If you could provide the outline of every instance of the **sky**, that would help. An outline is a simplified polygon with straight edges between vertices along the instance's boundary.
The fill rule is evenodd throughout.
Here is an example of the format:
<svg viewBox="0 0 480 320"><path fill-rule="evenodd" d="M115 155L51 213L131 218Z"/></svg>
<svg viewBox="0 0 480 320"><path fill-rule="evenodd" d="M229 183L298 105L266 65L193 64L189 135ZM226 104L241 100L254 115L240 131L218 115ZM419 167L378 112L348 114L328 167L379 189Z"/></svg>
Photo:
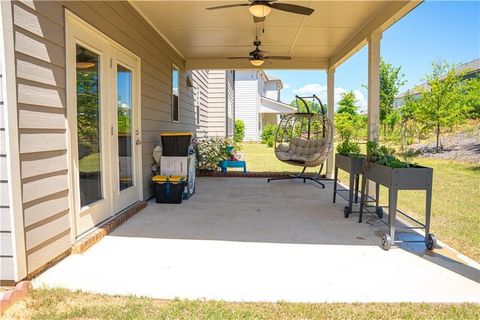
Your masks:
<svg viewBox="0 0 480 320"><path fill-rule="evenodd" d="M474 1L431 1L427 0L383 33L381 44L381 56L387 62L400 67L407 83L401 88L400 93L422 82L425 76L431 72L432 62L443 61L450 63L465 63L480 57L480 0ZM339 101L343 92L354 90L360 110L367 110L367 91L363 86L367 84L368 74L367 45L353 56L336 69L335 76L335 103ZM281 90L281 101L290 103L296 94L301 95L308 95L315 94L321 98L323 103L326 103L326 71L301 71L267 70L266 73L281 78L285 88Z"/></svg>

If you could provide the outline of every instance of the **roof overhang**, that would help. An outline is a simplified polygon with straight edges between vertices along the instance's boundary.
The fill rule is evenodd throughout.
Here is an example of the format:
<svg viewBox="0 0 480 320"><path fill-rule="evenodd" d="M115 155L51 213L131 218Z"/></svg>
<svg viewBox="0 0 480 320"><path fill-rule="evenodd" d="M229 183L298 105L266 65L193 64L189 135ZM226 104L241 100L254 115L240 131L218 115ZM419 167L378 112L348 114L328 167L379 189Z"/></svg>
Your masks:
<svg viewBox="0 0 480 320"><path fill-rule="evenodd" d="M282 102L281 102L264 97L260 97L260 113L267 113L282 114L293 113L297 111L297 109L296 108Z"/></svg>
<svg viewBox="0 0 480 320"><path fill-rule="evenodd" d="M366 44L371 34L381 33L422 2L422 0L400 0L394 1L386 0L366 1L362 0L344 1L286 1L314 8L315 12L310 16L303 16L275 10L267 17L264 25L253 23L252 17L247 8L231 8L220 10L205 10L209 7L232 3L240 3L248 0L204 1L145 1L129 0L132 5L185 61L185 69L250 69L255 68L247 61L232 60L227 57L246 56L253 48L252 42L257 35L262 42L261 49L267 51L269 55L285 55L293 57L290 61L270 61L262 65L261 69L325 69L337 67Z"/></svg>

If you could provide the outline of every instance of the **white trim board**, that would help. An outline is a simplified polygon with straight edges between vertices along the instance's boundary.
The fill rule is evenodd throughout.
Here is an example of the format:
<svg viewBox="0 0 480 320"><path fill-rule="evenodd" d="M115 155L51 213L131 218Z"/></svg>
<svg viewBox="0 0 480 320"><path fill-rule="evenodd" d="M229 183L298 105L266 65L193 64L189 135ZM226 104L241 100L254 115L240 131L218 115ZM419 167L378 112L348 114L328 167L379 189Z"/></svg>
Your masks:
<svg viewBox="0 0 480 320"><path fill-rule="evenodd" d="M13 252L14 262L14 281L19 281L27 276L27 268L25 242L25 236L23 212L21 176L20 167L19 139L17 123L18 123L16 83L16 68L14 46L14 35L11 1L1 1L0 6L1 15L0 32L2 39L2 46L0 50L3 76L3 85L2 90L3 94L5 118L6 140L9 195Z"/></svg>

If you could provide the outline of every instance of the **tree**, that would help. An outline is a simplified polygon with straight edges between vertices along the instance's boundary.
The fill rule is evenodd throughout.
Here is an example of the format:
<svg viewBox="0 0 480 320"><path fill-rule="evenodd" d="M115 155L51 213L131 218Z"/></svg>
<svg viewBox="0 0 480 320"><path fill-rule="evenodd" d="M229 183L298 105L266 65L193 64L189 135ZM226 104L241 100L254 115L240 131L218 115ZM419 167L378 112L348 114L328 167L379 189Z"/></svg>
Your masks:
<svg viewBox="0 0 480 320"><path fill-rule="evenodd" d="M403 79L404 75L401 73L401 66L396 67L388 63L381 59L380 64L380 111L380 123L383 124L384 132L384 137L386 136L387 126L387 117L392 113L393 109L393 104L396 96L398 95L400 87L407 83Z"/></svg>
<svg viewBox="0 0 480 320"><path fill-rule="evenodd" d="M438 63L433 63L433 68L432 73L426 76L426 80L428 87L423 88L420 99L418 101L418 108L416 114L417 119L423 123L428 128L435 132L436 142L436 151L439 151L441 144L440 138L442 131L446 128L450 128L465 121L472 105L467 103L470 81L462 79L466 71L461 72L457 72L454 66L442 61Z"/></svg>
<svg viewBox="0 0 480 320"><path fill-rule="evenodd" d="M357 101L353 92L354 91L349 91L351 92L346 92L342 94L342 98L340 102L338 103L339 107L337 111L337 113L346 113L352 115L357 115L357 112L359 108L356 104Z"/></svg>
<svg viewBox="0 0 480 320"><path fill-rule="evenodd" d="M403 152L407 144L412 144L408 141L411 139L413 140L413 137L415 129L415 116L418 106L418 104L412 91L407 91L403 97L404 101L403 106L399 110L400 117L401 121L401 136L400 143Z"/></svg>
<svg viewBox="0 0 480 320"><path fill-rule="evenodd" d="M480 75L476 76L478 77L468 80L466 87L467 87L466 97L465 102L469 111L469 118L480 118Z"/></svg>
<svg viewBox="0 0 480 320"><path fill-rule="evenodd" d="M356 100L353 91L342 93L342 98L339 103L339 107L335 115L335 126L340 136L344 141L352 137L358 138L359 134L359 130L363 127L365 123L360 115L358 115L357 111L359 108L356 104Z"/></svg>
<svg viewBox="0 0 480 320"><path fill-rule="evenodd" d="M237 143L242 142L244 138L245 134L245 124L242 120L238 119L234 121L234 142Z"/></svg>

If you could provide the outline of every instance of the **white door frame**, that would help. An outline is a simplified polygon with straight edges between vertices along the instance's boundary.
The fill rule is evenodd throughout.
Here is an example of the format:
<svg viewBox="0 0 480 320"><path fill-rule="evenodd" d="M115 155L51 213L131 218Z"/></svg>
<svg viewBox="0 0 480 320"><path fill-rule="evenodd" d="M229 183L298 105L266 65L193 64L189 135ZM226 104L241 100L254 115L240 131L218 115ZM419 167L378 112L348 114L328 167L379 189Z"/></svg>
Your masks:
<svg viewBox="0 0 480 320"><path fill-rule="evenodd" d="M133 181L135 188L129 188L119 191L119 162L117 158L118 154L118 144L112 143L112 152L111 154L113 158L111 163L112 175L112 186L113 198L112 209L114 214L124 209L136 201L141 200L143 195L136 188L143 189L142 163L140 156L142 152L141 145L141 129L140 96L140 85L139 76L141 71L139 61L135 56L133 57L122 50L115 48L111 48L110 89L110 96L117 97L117 65L120 65L132 71L132 85L131 89L133 109L132 120L133 128L131 146L136 149L133 160L132 169L133 167ZM114 122L111 123L112 129L112 139L116 140L118 136L117 105L116 103L117 99L114 98L115 104L109 108L111 112L110 119Z"/></svg>
<svg viewBox="0 0 480 320"><path fill-rule="evenodd" d="M135 130L139 131L138 138L141 142L141 101L140 97L141 79L141 59L137 56L90 25L69 11L65 9L66 35L67 114L68 148L67 153L70 160L69 166L71 239L75 241L78 237L95 225L107 219L134 202L143 199L142 158L142 152L141 145L132 141L135 149L135 155L133 163L133 171L136 193L132 196L136 200L127 205L118 203L122 195L117 191L118 185L118 179L114 176L118 169L117 154L112 153L116 148L112 147L117 137L115 129L116 113L116 97L112 97L112 93L116 91L116 77L112 78L114 59L120 57L121 64L132 69L132 89L133 117L132 122ZM76 74L72 71L76 70L76 43L100 55L100 80L101 134L103 199L83 208L80 207L78 144L77 139ZM90 214L95 223L87 228L81 220ZM94 220L94 215L102 217ZM105 214L99 213L102 209Z"/></svg>

